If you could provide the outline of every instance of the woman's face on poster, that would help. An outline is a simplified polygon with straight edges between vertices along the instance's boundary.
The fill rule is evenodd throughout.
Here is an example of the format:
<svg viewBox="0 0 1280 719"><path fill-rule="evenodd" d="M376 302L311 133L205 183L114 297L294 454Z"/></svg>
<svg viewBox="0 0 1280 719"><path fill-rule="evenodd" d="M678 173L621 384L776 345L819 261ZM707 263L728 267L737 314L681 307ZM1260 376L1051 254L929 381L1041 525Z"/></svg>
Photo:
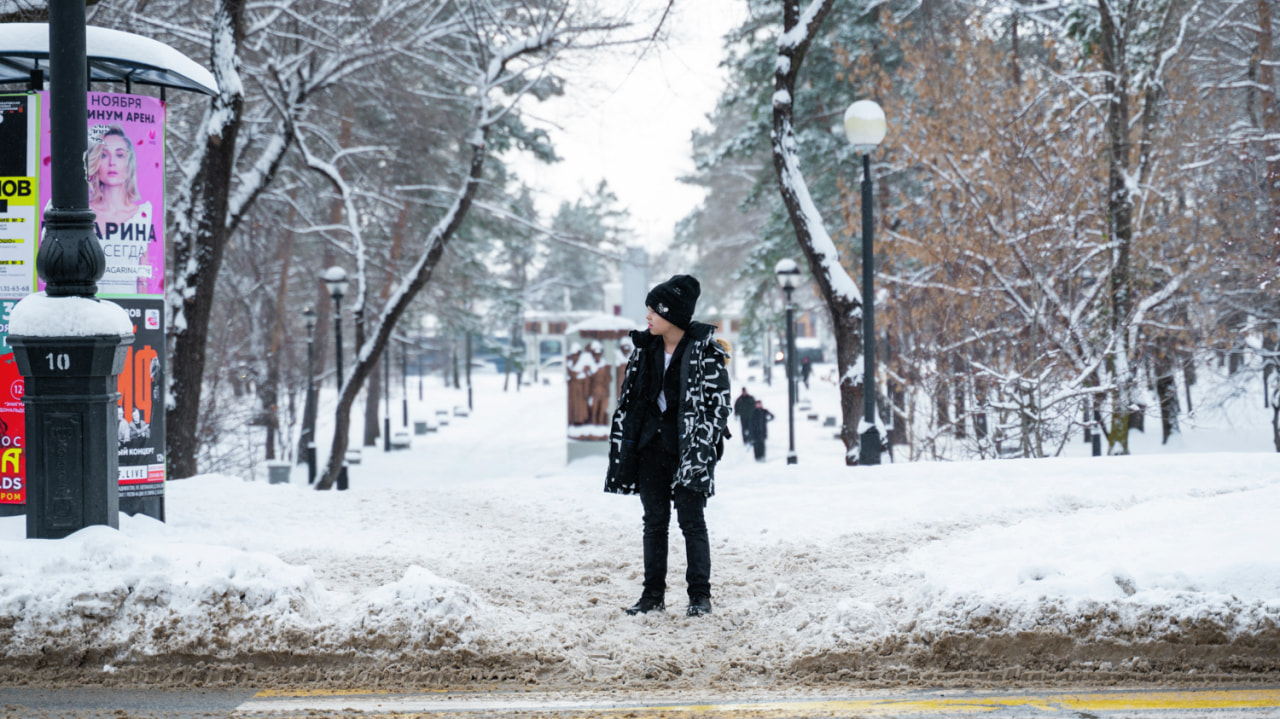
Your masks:
<svg viewBox="0 0 1280 719"><path fill-rule="evenodd" d="M104 138L100 156L100 162L98 168L98 179L102 184L112 186L125 184L128 178L130 148L127 140L114 134Z"/></svg>

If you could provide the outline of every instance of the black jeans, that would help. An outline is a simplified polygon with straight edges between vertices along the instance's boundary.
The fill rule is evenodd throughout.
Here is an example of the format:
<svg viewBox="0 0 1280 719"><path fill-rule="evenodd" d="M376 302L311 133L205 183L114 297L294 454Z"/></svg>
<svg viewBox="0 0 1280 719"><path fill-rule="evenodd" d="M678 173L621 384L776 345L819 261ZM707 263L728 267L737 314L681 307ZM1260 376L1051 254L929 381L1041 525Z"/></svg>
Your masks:
<svg viewBox="0 0 1280 719"><path fill-rule="evenodd" d="M706 496L681 486L671 487L679 458L663 451L657 438L639 452L639 492L643 507L644 596L661 599L665 597L668 550L669 523L673 504L685 540L687 564L686 579L690 598L700 595L710 597L710 572L711 568L709 538L704 516Z"/></svg>

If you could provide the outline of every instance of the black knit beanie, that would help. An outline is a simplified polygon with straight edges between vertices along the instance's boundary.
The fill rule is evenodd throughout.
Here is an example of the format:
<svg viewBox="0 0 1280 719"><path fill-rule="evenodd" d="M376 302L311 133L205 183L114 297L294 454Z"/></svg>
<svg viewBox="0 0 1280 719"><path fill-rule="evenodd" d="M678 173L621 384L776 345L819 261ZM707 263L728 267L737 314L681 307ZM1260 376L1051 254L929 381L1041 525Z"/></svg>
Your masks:
<svg viewBox="0 0 1280 719"><path fill-rule="evenodd" d="M655 286L646 297L645 304L659 315L681 329L687 330L691 324L693 314L700 291L700 284L694 277L687 275L674 275L668 280Z"/></svg>

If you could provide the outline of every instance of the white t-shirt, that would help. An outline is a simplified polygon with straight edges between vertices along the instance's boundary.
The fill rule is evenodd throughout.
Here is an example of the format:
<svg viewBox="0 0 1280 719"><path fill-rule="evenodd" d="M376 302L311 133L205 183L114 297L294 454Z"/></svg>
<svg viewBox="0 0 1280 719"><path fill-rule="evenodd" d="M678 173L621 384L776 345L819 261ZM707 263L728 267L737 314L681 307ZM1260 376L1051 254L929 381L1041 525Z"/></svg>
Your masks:
<svg viewBox="0 0 1280 719"><path fill-rule="evenodd" d="M665 381L664 384L664 389L659 394L657 400L658 407L661 412L665 412L667 409L667 401L665 395ZM671 362L674 353L664 353L664 376Z"/></svg>

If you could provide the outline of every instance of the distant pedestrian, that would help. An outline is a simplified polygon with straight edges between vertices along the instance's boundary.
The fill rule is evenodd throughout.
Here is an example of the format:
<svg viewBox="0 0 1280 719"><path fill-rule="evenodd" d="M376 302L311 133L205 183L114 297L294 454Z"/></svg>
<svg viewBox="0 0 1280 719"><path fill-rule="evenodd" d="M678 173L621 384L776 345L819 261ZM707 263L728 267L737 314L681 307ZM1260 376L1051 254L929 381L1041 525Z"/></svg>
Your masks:
<svg viewBox="0 0 1280 719"><path fill-rule="evenodd" d="M756 405L756 401L754 397L748 393L747 389L743 388L739 397L735 400L733 408L734 413L739 419L744 446L751 444L749 429L750 430L752 414Z"/></svg>
<svg viewBox="0 0 1280 719"><path fill-rule="evenodd" d="M756 461L765 461L765 450L767 435L767 423L775 418L773 413L763 407L761 401L757 400L751 417L750 437L751 436Z"/></svg>
<svg viewBox="0 0 1280 719"><path fill-rule="evenodd" d="M804 357L801 361L801 373L803 382L806 390L809 389L810 378L812 373L812 365L809 357Z"/></svg>
<svg viewBox="0 0 1280 719"><path fill-rule="evenodd" d="M688 617L711 614L710 545L704 512L707 499L714 494L714 470L723 448L731 408L727 347L714 339L715 326L692 320L700 288L696 278L678 274L653 288L646 298L648 330L631 332L635 350L630 355L611 428L609 464L605 488L606 492L640 495L643 511L644 588L640 599L625 612L632 615L665 610L669 523L673 505L684 537L687 565Z"/></svg>

